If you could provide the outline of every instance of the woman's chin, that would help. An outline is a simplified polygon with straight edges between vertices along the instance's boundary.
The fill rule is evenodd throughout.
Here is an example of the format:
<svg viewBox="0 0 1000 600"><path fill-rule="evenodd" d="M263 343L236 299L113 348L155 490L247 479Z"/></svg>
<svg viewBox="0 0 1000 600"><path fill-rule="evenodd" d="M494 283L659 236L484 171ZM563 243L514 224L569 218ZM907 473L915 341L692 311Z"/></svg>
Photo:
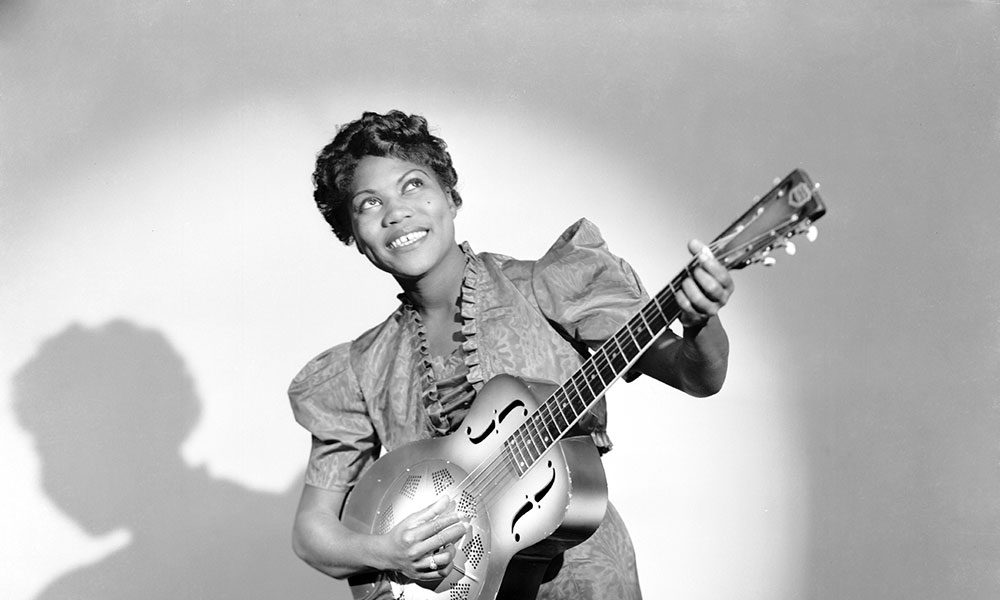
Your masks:
<svg viewBox="0 0 1000 600"><path fill-rule="evenodd" d="M446 245L422 243L423 241L412 246L392 251L386 251L375 256L367 255L373 264L379 269L392 275L399 281L414 281L419 280L434 271L439 271L443 269L461 269L464 264L464 258L461 258L461 251L457 245L453 243ZM456 253L460 259L452 260L452 253Z"/></svg>
<svg viewBox="0 0 1000 600"><path fill-rule="evenodd" d="M399 280L417 280L421 278L429 272L433 265L431 261L414 256L385 262L384 264L378 265L380 269L392 275Z"/></svg>

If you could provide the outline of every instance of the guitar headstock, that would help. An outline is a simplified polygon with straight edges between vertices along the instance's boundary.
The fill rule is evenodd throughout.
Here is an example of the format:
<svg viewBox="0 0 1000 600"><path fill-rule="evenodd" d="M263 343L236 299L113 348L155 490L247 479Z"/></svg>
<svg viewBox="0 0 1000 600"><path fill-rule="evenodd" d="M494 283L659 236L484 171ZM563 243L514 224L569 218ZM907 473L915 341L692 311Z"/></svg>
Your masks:
<svg viewBox="0 0 1000 600"><path fill-rule="evenodd" d="M755 263L762 263L766 266L773 264L775 259L769 255L774 249L783 248L789 254L795 254L795 246L791 239L799 235L805 235L810 242L817 236L814 222L824 215L826 209L818 192L819 185L813 183L803 170L797 168L784 178L775 182L775 186L711 243L711 248L717 259L731 270L740 269Z"/></svg>

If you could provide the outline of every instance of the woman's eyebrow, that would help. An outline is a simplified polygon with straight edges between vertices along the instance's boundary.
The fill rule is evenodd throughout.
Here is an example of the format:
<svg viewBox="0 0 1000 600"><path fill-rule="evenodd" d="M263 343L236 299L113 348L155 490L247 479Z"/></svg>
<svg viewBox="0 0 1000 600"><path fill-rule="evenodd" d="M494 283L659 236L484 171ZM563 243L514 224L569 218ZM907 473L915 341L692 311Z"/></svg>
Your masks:
<svg viewBox="0 0 1000 600"><path fill-rule="evenodd" d="M407 171L400 176L397 180L397 184L401 183L404 180L410 175L415 172L418 172L428 177L427 172L420 168L415 168ZM376 194L375 190L367 188L366 189L360 190L354 193L349 199L353 200L359 195L366 193Z"/></svg>
<svg viewBox="0 0 1000 600"><path fill-rule="evenodd" d="M402 182L405 179L412 173L417 172L424 174L426 177L427 173L423 169L419 168L414 168L406 172L397 180L397 184Z"/></svg>
<svg viewBox="0 0 1000 600"><path fill-rule="evenodd" d="M370 189L363 189L365 190L360 190L354 193L350 198L351 202L352 201L360 195L363 194L368 193L375 194L375 191Z"/></svg>

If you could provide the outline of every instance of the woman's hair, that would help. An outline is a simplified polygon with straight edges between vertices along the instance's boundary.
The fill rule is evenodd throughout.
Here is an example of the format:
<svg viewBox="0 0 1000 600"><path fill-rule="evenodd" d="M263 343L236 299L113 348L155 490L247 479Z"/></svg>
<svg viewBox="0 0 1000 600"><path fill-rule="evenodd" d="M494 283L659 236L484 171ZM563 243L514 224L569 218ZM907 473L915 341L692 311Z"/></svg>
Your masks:
<svg viewBox="0 0 1000 600"><path fill-rule="evenodd" d="M444 140L429 133L426 119L418 115L409 115L393 109L384 115L366 111L361 118L340 127L334 139L319 152L313 177L314 199L319 210L338 238L349 246L354 240L350 217L350 195L355 168L364 156L391 157L404 160L430 168L444 189L449 190L456 207L463 201L455 188L458 178Z"/></svg>

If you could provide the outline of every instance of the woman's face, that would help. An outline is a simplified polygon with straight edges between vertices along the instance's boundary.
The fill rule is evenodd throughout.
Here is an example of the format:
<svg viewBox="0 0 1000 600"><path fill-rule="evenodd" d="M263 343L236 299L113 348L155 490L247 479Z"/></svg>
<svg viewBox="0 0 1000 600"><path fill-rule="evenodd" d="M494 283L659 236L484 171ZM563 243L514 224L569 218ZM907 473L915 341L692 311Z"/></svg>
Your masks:
<svg viewBox="0 0 1000 600"><path fill-rule="evenodd" d="M422 277L442 262L455 247L454 219L457 209L449 192L443 189L433 171L428 167L392 157L365 156L356 166L350 201L351 220L355 241L359 250L377 267L399 278L410 279Z"/></svg>

